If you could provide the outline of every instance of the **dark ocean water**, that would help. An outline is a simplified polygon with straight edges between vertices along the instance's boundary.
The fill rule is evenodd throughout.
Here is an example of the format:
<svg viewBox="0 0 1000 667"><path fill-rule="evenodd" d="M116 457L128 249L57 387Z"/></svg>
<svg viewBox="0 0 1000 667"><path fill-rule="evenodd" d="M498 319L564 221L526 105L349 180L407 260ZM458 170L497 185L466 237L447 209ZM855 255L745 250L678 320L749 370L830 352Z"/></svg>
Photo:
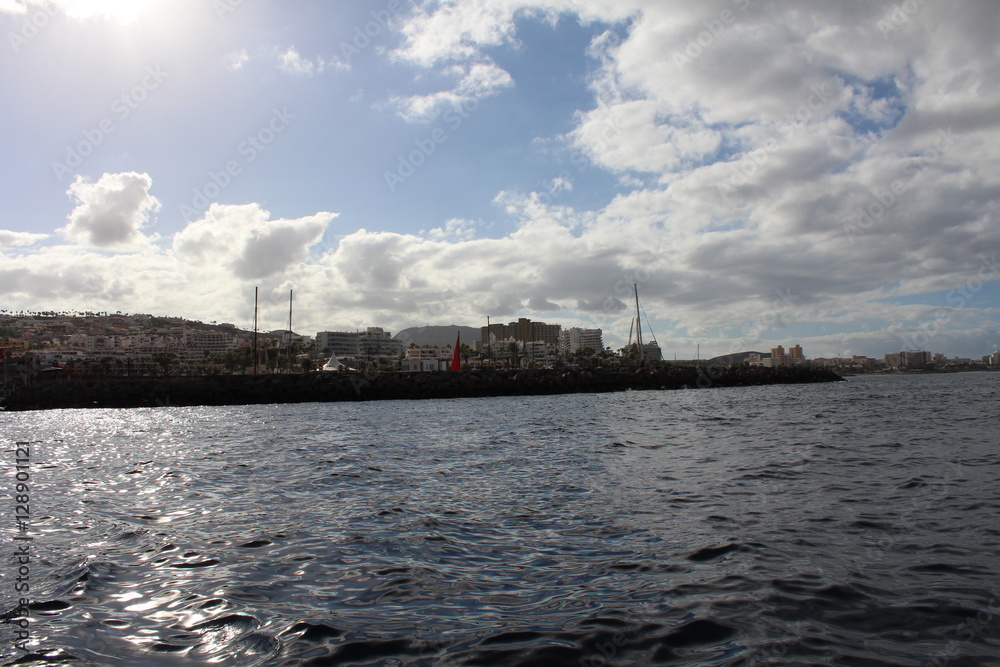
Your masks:
<svg viewBox="0 0 1000 667"><path fill-rule="evenodd" d="M230 665L1000 665L1000 439L997 416L1000 372L936 376L861 377L844 383L733 389L429 401L0 413L3 459L0 613L15 614L14 441L31 441L31 657L15 648L17 625L0 622L1 664Z"/></svg>

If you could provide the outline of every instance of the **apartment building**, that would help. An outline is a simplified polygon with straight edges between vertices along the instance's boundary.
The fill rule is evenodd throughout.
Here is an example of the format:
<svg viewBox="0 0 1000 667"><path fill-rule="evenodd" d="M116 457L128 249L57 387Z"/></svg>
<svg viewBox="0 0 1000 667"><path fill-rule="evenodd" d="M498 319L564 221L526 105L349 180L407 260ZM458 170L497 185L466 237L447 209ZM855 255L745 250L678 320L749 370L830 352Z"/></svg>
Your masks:
<svg viewBox="0 0 1000 667"><path fill-rule="evenodd" d="M597 352L599 352L604 349L603 342L603 333L601 329L584 329L577 327L574 327L561 331L559 341L559 349L561 353L566 354L574 353L579 350L589 348Z"/></svg>

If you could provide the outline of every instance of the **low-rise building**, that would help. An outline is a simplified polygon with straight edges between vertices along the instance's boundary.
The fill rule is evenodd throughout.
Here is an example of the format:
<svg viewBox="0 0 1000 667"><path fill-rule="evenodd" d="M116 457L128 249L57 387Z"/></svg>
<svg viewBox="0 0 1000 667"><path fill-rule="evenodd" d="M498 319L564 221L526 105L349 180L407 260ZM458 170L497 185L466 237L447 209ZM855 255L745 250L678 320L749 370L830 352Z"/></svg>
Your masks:
<svg viewBox="0 0 1000 667"><path fill-rule="evenodd" d="M533 341L524 343L522 347L522 363L529 362L536 366L546 366L555 363L558 358L558 347L544 341Z"/></svg>
<svg viewBox="0 0 1000 667"><path fill-rule="evenodd" d="M366 331L344 332L318 332L316 338L317 349L320 353L333 354L340 359L359 359L366 360L389 359L397 359L403 356L404 346L402 342L393 339L390 332L385 331L380 327L368 327Z"/></svg>
<svg viewBox="0 0 1000 667"><path fill-rule="evenodd" d="M30 343L26 340L8 337L0 337L0 349L6 350L8 352L27 352L30 348Z"/></svg>
<svg viewBox="0 0 1000 667"><path fill-rule="evenodd" d="M445 359L450 360L453 355L453 348L433 347L412 347L405 350L405 358L409 360L419 359L422 360L440 360Z"/></svg>
<svg viewBox="0 0 1000 667"><path fill-rule="evenodd" d="M450 367L450 360L434 359L407 358L401 362L401 370L404 372L428 372L447 371Z"/></svg>
<svg viewBox="0 0 1000 667"><path fill-rule="evenodd" d="M233 333L195 330L185 330L183 336L183 343L188 348L201 351L207 351L210 355L221 354L240 347L241 339Z"/></svg>

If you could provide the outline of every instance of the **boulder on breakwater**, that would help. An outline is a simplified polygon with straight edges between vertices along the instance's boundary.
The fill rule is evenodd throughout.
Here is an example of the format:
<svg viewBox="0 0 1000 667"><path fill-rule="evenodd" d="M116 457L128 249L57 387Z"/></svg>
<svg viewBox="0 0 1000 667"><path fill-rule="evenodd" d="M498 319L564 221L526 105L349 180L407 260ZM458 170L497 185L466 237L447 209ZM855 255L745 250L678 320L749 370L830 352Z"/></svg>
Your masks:
<svg viewBox="0 0 1000 667"><path fill-rule="evenodd" d="M703 388L841 381L841 376L824 369L743 367L698 368L666 365L655 369L623 370L581 370L547 369L403 373L322 373L275 375L236 375L83 379L70 379L18 388L0 406L9 411L68 408L111 408L381 400L394 400L610 392L627 390Z"/></svg>

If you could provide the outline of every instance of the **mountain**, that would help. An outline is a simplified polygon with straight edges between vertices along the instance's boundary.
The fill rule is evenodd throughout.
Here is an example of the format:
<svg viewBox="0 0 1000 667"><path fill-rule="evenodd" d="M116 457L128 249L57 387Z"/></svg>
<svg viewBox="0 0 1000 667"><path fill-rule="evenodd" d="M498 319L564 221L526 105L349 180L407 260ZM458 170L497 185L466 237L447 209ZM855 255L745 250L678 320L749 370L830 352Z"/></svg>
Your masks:
<svg viewBox="0 0 1000 667"><path fill-rule="evenodd" d="M766 353L751 351L745 351L728 355L718 356L703 362L707 365L722 365L741 364L747 360L753 354L757 354L764 358L769 358L771 353Z"/></svg>
<svg viewBox="0 0 1000 667"><path fill-rule="evenodd" d="M480 329L475 327L452 325L448 326L429 326L408 328L398 332L392 339L402 341L406 348L412 343L422 346L430 346L451 347L455 344L456 334L460 335L462 343L471 344L475 341L480 339Z"/></svg>

